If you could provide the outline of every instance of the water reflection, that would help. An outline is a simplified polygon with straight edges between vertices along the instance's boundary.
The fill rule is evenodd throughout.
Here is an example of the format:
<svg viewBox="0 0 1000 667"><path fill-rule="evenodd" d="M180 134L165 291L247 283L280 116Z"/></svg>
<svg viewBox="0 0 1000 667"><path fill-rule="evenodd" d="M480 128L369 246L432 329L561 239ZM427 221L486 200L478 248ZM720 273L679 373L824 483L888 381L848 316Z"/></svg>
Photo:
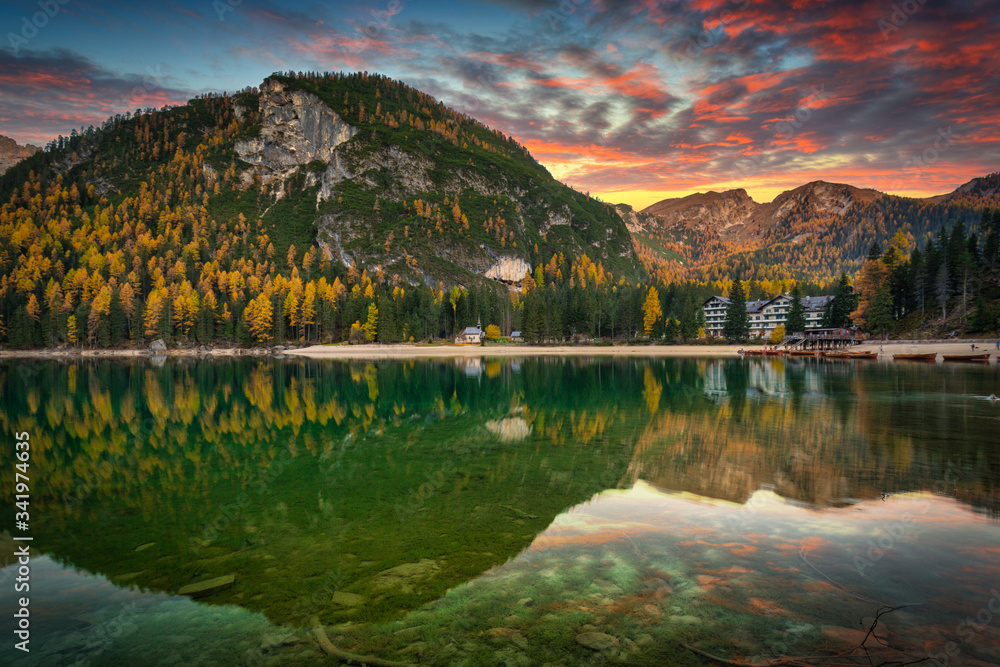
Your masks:
<svg viewBox="0 0 1000 667"><path fill-rule="evenodd" d="M899 581L868 598L893 600L917 570L893 559L928 559L955 585L959 564L940 550L958 544L978 573L941 613L954 614L993 575L982 547L996 548L996 525L969 510L996 511L1000 455L995 447L996 407L979 397L992 393L993 368L955 369L762 360L483 360L359 363L288 361L32 364L0 364L0 424L5 432L29 430L33 444L35 546L49 558L130 590L169 596L193 590L186 623L206 626L191 609L240 609L257 644L239 649L295 660L318 648L308 632L313 618L329 627L334 642L381 655L425 662L570 661L617 652L627 661L703 662L677 645L745 627L768 641L702 645L729 655L777 655L795 648L832 646L847 617L868 609L798 560L806 553L841 587L856 592L872 572L894 572ZM863 550L881 521L896 521L883 508L916 517L919 539L900 542L884 560ZM85 596L70 584L58 602L46 597L41 606L72 610ZM806 590L825 600L818 610L796 597L793 570ZM39 641L67 654L54 629L42 629ZM283 626L296 638L286 645L268 638ZM6 504L14 491L6 476L0 486ZM13 514L7 507L0 527L10 533ZM190 636L182 622L170 632ZM926 599L948 595L924 589Z"/></svg>

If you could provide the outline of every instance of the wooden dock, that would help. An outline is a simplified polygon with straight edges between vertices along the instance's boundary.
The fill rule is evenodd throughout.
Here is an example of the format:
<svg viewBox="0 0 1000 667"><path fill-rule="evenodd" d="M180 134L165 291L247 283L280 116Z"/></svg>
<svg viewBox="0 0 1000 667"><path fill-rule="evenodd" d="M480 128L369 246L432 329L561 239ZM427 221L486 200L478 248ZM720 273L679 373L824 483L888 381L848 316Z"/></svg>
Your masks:
<svg viewBox="0 0 1000 667"><path fill-rule="evenodd" d="M864 337L859 330L848 328L826 328L824 329L813 329L803 333L794 333L787 336L781 345L782 349L808 351L828 351L839 350L862 344Z"/></svg>

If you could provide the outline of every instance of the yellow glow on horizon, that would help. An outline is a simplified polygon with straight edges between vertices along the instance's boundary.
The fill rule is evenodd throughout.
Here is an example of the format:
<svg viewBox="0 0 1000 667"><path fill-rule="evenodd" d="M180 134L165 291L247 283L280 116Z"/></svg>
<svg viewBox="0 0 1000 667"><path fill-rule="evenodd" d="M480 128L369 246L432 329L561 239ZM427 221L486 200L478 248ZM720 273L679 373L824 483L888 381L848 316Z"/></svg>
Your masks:
<svg viewBox="0 0 1000 667"><path fill-rule="evenodd" d="M614 204L629 204L638 212L664 199L681 198L692 194L712 191L721 192L729 190L743 188L756 203L768 203L782 193L817 179L807 179L797 185L789 186L757 186L728 183L707 186L692 190L648 190L642 189L614 191L591 191L592 195L607 203ZM945 194L945 192L918 190L898 190L885 193L903 197L924 198ZM832 179L821 179L830 182L840 182Z"/></svg>

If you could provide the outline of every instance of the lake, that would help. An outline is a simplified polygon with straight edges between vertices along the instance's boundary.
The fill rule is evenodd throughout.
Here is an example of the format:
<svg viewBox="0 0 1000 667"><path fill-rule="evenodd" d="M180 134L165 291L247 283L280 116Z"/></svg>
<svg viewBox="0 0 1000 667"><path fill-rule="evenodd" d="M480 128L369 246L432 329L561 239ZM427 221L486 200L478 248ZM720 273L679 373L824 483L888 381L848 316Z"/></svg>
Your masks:
<svg viewBox="0 0 1000 667"><path fill-rule="evenodd" d="M410 665L709 665L711 656L759 665L784 656L842 656L799 664L892 664L928 658L923 664L994 665L1000 661L1000 404L986 398L1000 389L997 366L954 367L823 360L474 358L430 361L348 362L277 359L0 362L0 415L3 437L0 603L4 626L0 665L314 665L329 649ZM30 529L15 524L15 432L30 434ZM30 598L30 654L16 649L13 616L25 594ZM30 593L15 593L18 547L31 546Z"/></svg>

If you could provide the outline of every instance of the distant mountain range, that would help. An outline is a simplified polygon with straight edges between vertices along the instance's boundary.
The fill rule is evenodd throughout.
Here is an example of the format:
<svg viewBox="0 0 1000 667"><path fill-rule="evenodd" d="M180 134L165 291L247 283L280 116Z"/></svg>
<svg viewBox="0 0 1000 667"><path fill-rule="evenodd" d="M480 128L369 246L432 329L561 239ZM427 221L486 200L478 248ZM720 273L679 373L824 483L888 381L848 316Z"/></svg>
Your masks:
<svg viewBox="0 0 1000 667"><path fill-rule="evenodd" d="M593 260L616 278L640 279L653 269L664 279L693 279L801 277L823 280L858 270L872 243L885 244L898 230L911 234L919 244L959 219L975 231L981 207L1000 205L1000 173L974 179L951 193L925 199L908 199L843 184L815 181L783 193L767 204L755 202L743 188L663 200L642 210L602 203L559 183L520 144L419 91L380 75L360 74L272 75L258 87L231 97L212 96L137 117L119 117L84 138L60 140L54 150L42 152L0 136L0 204L34 172L43 182L60 174L76 185L83 205L115 205L155 186L166 208L175 194L157 175L183 151L202 171L184 186L193 190L184 205L200 204L216 221L244 219L250 234L265 234L281 258L293 247L300 261L313 245L331 261L385 272L411 284L516 283L554 255ZM122 236L115 244L137 243Z"/></svg>
<svg viewBox="0 0 1000 667"><path fill-rule="evenodd" d="M756 203L744 189L693 194L682 198L665 199L635 213L630 207L617 207L633 235L655 261L679 267L691 277L716 278L732 273L748 277L776 269L816 278L828 278L842 271L850 273L858 268L874 242L884 245L898 230L910 234L921 244L937 233L940 228L962 220L968 228L976 229L981 207L1000 205L1000 174L974 179L949 194L923 199L905 198L843 184L815 181L782 193L769 203Z"/></svg>
<svg viewBox="0 0 1000 667"><path fill-rule="evenodd" d="M26 158L41 150L39 147L30 144L23 146L18 145L14 140L6 136L0 135L0 176L4 173L11 167Z"/></svg>

